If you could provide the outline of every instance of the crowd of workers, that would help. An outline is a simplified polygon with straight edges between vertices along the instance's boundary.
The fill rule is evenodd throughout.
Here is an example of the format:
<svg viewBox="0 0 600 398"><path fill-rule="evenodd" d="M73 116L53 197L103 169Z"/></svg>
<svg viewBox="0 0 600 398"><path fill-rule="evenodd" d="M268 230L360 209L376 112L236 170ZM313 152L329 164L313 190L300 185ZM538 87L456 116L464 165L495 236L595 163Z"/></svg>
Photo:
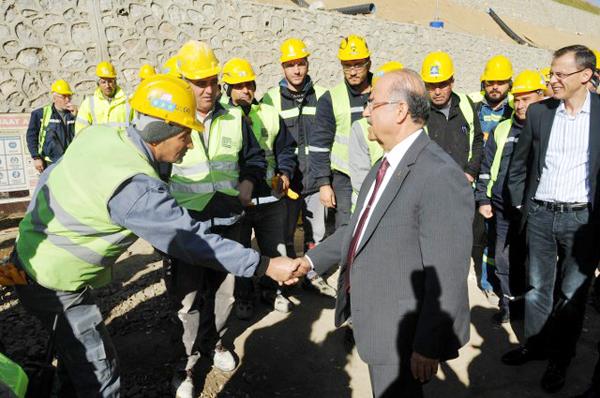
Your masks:
<svg viewBox="0 0 600 398"><path fill-rule="evenodd" d="M32 112L26 140L35 166L42 175L20 230L12 260L26 280L16 288L23 306L56 333L62 396L118 396L120 382L117 358L91 290L111 281L111 266L137 235L151 243L163 256L166 288L176 308L181 359L172 382L176 397L195 397L193 369L200 356L211 357L216 368L229 372L237 366L233 354L220 343L232 310L239 319L253 318L256 294L277 311L288 312L294 307L287 297L287 286L302 278L304 287L335 298L337 292L319 275L295 260L294 234L301 216L305 251L322 242L333 218L336 229L349 223L364 177L384 153L362 112L393 103L369 103L371 89L384 74L404 69L400 62L390 61L371 72L371 53L364 38L352 34L342 40L338 52L344 79L329 90L317 84L309 75L309 50L303 41L293 37L281 43L282 80L257 100L256 73L248 60L233 57L222 65L208 44L189 40L157 72L150 64L140 67L140 83L130 98L118 85L115 66L105 61L96 65L97 89L77 107L71 101L73 92L66 80L58 80L51 85L52 103ZM532 222L525 229L518 209L531 197L535 206L566 214L588 207L590 187L574 185L568 198L552 196L566 177L572 186L578 181L568 172L557 172L552 182L546 172L536 181L546 190L515 199L509 191L509 180L522 181L530 161L531 129L527 122L529 106L550 97L566 100L580 87L568 79L580 78L588 103L596 101L600 52L574 45L542 71L528 69L515 74L509 58L499 54L488 60L481 76L481 91L468 95L454 91L455 71L450 54L439 51L429 53L423 61L420 74L429 95L431 109L424 130L459 166L473 189L475 208L472 256L480 273L480 288L499 297L499 308L492 321L501 324L522 316L524 295L527 344L502 358L507 365L518 365L539 357L558 335L568 333L552 356L541 384L548 392L561 389L581 327L586 294L579 291L590 282L594 269L588 269L566 290L554 295L555 287L569 278L570 242L559 241L560 249L545 251L545 263L526 267L526 232L531 243ZM562 266L562 275L545 274L542 283L533 271L543 266L557 268L552 252ZM560 333L552 330L542 339L542 327L551 329L549 318L563 319ZM576 71L560 63L565 54L572 56ZM551 142L558 154L570 141ZM253 235L261 255L250 249ZM565 319L559 317L565 308L571 312ZM578 156L577 148L570 148L569 156ZM540 258L529 248L529 258ZM518 166L510 164L518 153Z"/></svg>

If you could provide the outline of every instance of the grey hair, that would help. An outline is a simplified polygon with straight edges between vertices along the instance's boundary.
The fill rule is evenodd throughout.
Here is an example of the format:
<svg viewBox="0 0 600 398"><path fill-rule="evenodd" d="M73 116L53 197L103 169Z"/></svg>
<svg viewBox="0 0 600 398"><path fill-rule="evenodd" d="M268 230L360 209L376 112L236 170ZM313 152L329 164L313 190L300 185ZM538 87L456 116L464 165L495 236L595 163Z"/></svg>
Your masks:
<svg viewBox="0 0 600 398"><path fill-rule="evenodd" d="M416 71L409 69L403 69L399 71L390 73L398 76L390 85L388 94L391 101L402 101L407 103L409 113L413 122L425 124L428 119L430 111L430 101L424 84L420 76Z"/></svg>
<svg viewBox="0 0 600 398"><path fill-rule="evenodd" d="M183 127L166 123L164 120L143 114L138 113L132 123L135 128L139 131L140 135L145 142L152 143L157 143L179 133L183 130Z"/></svg>

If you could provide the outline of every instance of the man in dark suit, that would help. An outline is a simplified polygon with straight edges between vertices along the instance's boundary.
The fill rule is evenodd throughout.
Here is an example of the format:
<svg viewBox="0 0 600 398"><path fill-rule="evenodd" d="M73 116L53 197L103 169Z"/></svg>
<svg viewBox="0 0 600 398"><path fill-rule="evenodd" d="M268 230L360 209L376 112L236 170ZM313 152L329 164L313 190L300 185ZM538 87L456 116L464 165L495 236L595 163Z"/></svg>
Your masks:
<svg viewBox="0 0 600 398"><path fill-rule="evenodd" d="M555 51L549 79L555 96L529 107L526 122L515 150L509 172L508 186L513 206L521 209L524 216L522 225L527 224L529 262L528 273L529 290L525 296L525 345L505 354L502 359L507 365L520 365L531 360L549 358L549 363L541 381L542 388L548 392L558 391L564 384L567 367L575 353L575 347L581 331L589 282L599 261L598 228L600 224L598 207L598 191L600 140L600 100L598 96L587 91L586 86L593 75L596 62L593 52L584 46L574 45Z"/></svg>
<svg viewBox="0 0 600 398"><path fill-rule="evenodd" d="M416 72L407 69L384 75L376 85L364 112L374 135L385 150L385 156L371 169L362 186L355 211L348 225L339 229L321 244L307 253L306 265L314 266L317 273L341 262L335 322L338 327L352 315L354 335L360 356L369 366L373 395L377 397L419 397L423 395L422 385L436 374L439 362L458 356L458 349L468 341L470 320L467 290L467 278L472 241L473 195L463 172L447 153L431 140L422 130L429 114L429 102L423 82Z"/></svg>

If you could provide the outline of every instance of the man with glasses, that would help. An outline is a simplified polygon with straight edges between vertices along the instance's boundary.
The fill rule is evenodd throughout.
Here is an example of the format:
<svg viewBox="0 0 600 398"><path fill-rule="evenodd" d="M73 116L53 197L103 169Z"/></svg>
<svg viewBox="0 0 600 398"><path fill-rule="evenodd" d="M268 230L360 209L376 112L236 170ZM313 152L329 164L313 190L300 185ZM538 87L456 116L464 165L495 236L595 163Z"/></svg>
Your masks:
<svg viewBox="0 0 600 398"><path fill-rule="evenodd" d="M133 113L127 100L127 96L117 83L117 77L115 68L110 62L104 61L98 64L96 68L96 76L98 77L97 88L93 95L86 97L81 105L76 119L75 128L75 133L79 134L83 128L92 125L103 124L116 128L126 128L129 123L132 119Z"/></svg>
<svg viewBox="0 0 600 398"><path fill-rule="evenodd" d="M347 224L350 216L351 205L352 187L349 175L349 152L348 145L352 123L362 117L362 113L371 89L370 52L364 38L354 35L350 35L341 41L338 53L344 75L344 81L331 89L320 98L317 107L317 126L314 132L309 149L309 155L312 173L319 187L321 203L328 208L335 209L335 229Z"/></svg>
<svg viewBox="0 0 600 398"><path fill-rule="evenodd" d="M245 207L251 205L253 188L259 181L264 180L267 166L264 153L254 135L248 120L239 108L218 102L220 65L212 49L205 43L192 40L184 44L177 54L178 71L190 84L196 98L196 118L204 124L204 133L192 132L192 147L178 164L174 164L169 183L170 190L179 205L187 209L194 219L211 223L210 232L240 242L240 221ZM221 345L220 339L226 330L226 323L234 303L234 275L210 269L188 267L179 260L173 258L165 260L168 290L174 300L178 317L181 322L178 339L186 353L173 382L177 397L194 397L194 381L192 371L201 354L212 358L214 367L224 371L232 371L236 364L233 355Z"/></svg>
<svg viewBox="0 0 600 398"><path fill-rule="evenodd" d="M260 102L276 107L288 130L296 140L297 148L298 166L294 172L290 187L293 191L302 194L299 199L285 198L287 206L287 215L285 235L287 254L291 257L296 257L296 252L294 246L294 237L299 215L302 215L304 238L304 249L311 249L322 241L325 236L325 207L320 201L319 189L313 175L309 173L310 163L309 149L312 145L316 124L315 120L316 116L317 102L325 92L324 88L314 82L309 75L309 52L305 43L297 38L290 38L282 42L280 60L283 73L283 77L277 86L270 88ZM302 286L308 289L315 290L322 294L335 297L335 289L328 285L323 278L312 271L302 283Z"/></svg>
<svg viewBox="0 0 600 398"><path fill-rule="evenodd" d="M513 207L521 208L523 215L521 226L527 225L529 263L528 268L529 291L525 294L525 344L503 356L502 361L508 365L521 365L532 360L549 359L548 365L540 383L546 392L557 392L565 383L566 370L575 354L576 344L581 332L589 284L600 258L598 247L600 215L597 209L600 191L598 185L600 162L600 97L589 92L586 86L592 78L597 62L592 51L583 45L573 45L557 50L554 54L549 75L554 97L528 107L527 118L509 168L508 187Z"/></svg>
<svg viewBox="0 0 600 398"><path fill-rule="evenodd" d="M41 173L49 164L55 162L62 156L74 137L74 129L75 117L77 113L77 107L71 103L73 92L68 83L64 80L56 80L51 87L51 91L52 103L47 105L32 112L26 136L27 145L35 167L37 171Z"/></svg>

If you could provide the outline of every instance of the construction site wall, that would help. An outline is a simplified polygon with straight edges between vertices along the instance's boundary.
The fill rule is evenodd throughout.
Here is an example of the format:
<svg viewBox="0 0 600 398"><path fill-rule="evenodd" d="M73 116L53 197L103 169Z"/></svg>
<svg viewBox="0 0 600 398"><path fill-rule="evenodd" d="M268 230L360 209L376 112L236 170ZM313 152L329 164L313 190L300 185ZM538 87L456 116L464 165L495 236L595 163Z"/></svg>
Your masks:
<svg viewBox="0 0 600 398"><path fill-rule="evenodd" d="M280 7L258 4L243 0L160 0L146 1L98 0L53 2L48 0L3 0L0 4L0 112L27 112L49 101L49 87L54 79L65 78L76 91L75 104L95 88L94 66L101 60L111 60L119 72L118 83L130 94L138 81L137 72L140 64L149 63L159 67L188 39L203 40L211 44L222 63L232 57L245 57L251 61L257 72L259 94L278 82L281 77L281 68L278 62L280 42L293 35L306 40L310 53L310 74L322 85L331 86L343 77L336 55L341 38L351 33L365 36L370 46L374 68L389 60L398 60L407 67L419 70L422 59L428 52L441 49L449 52L454 58L456 71L456 88L465 91L478 90L479 78L486 60L496 54L504 54L512 60L516 71L548 65L551 55L548 51L519 45L504 44L478 37L403 23L383 21L370 16L349 16L327 11L312 11L292 6Z"/></svg>

